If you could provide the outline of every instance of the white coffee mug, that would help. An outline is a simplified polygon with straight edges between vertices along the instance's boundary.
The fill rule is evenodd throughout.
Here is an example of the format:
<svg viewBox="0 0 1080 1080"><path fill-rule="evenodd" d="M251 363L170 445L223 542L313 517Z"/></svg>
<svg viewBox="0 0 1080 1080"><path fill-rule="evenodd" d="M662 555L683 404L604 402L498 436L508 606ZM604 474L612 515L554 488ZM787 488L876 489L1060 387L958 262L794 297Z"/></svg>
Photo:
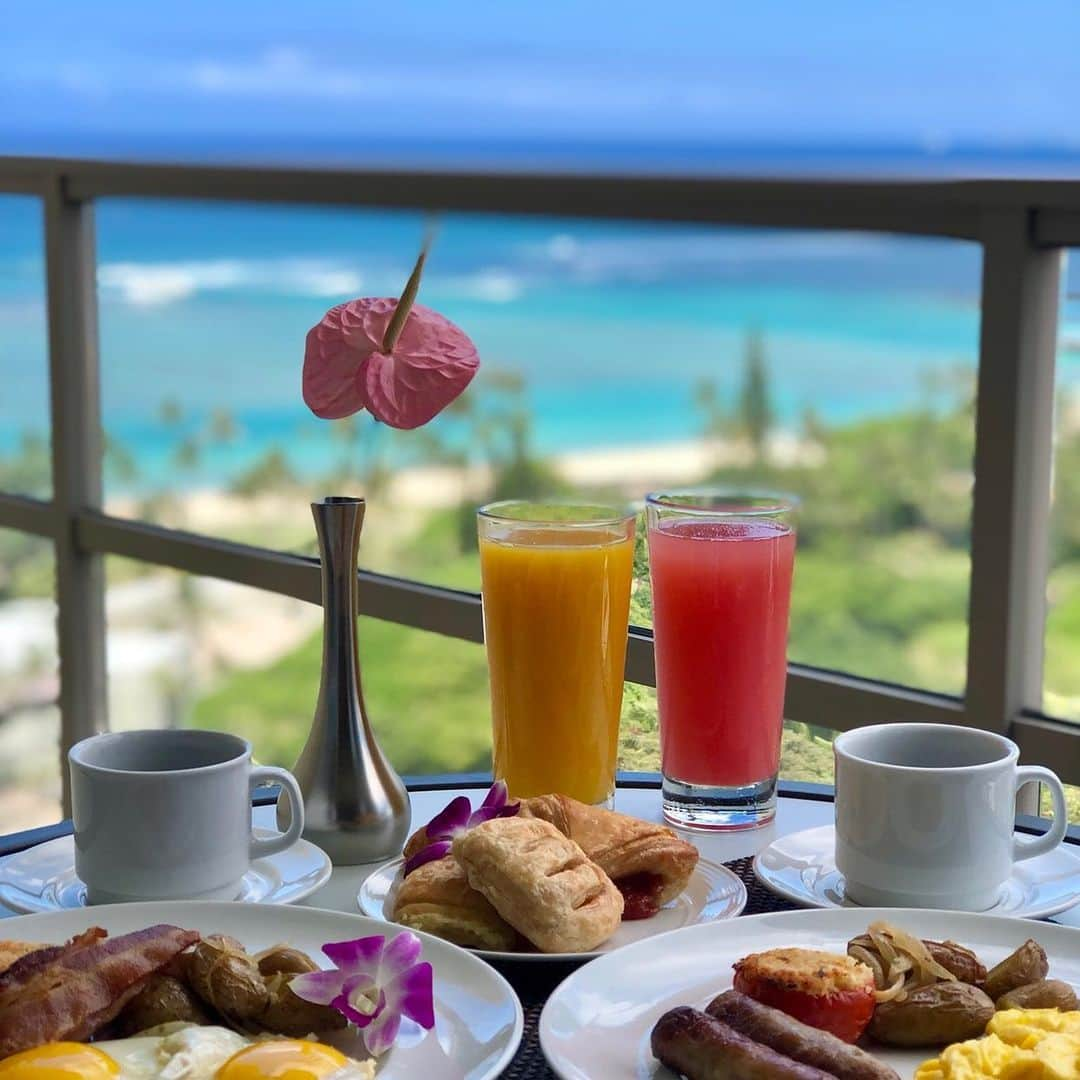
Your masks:
<svg viewBox="0 0 1080 1080"><path fill-rule="evenodd" d="M834 742L836 799L836 864L844 879L846 896L857 903L870 906L926 907L975 911L986 910L997 902L1016 862L1047 852L1061 842L1067 827L1065 796L1059 777L1041 766L1018 766L1019 749L1011 740L992 732L944 724L902 723L871 726L843 733ZM1046 834L1029 838L1015 833L1016 794L1024 784L1044 783L1051 793L1054 818Z"/></svg>
<svg viewBox="0 0 1080 1080"><path fill-rule="evenodd" d="M251 744L234 734L193 730L140 730L102 734L80 741L69 752L76 873L86 886L89 904L160 899L235 899L252 860L285 850L299 840L304 824L302 796L295 778L284 769L251 765ZM251 791L267 784L280 784L293 806L291 824L286 833L260 840L252 836Z"/></svg>

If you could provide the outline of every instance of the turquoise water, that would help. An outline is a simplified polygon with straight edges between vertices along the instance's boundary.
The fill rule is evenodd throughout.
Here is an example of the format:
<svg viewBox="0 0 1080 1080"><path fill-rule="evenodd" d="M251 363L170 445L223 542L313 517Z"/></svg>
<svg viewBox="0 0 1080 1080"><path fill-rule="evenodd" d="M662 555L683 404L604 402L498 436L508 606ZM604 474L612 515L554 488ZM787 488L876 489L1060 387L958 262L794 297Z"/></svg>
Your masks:
<svg viewBox="0 0 1080 1080"><path fill-rule="evenodd" d="M701 421L690 403L696 380L712 377L729 398L737 387L746 335L751 329L763 335L780 423L795 425L807 407L833 422L893 412L946 393L933 380L957 368L973 369L977 350L979 254L975 246L958 242L843 234L727 230L455 215L443 219L420 299L458 321L477 342L485 369L511 369L525 377L537 448L547 451L680 440L700 434ZM243 470L277 444L300 471L316 472L343 454L326 425L307 414L298 394L304 335L328 306L354 296L396 294L409 270L423 227L419 215L109 200L99 205L98 221L103 399L106 429L138 460L140 486L216 484ZM47 412L40 220L32 199L0 199L0 447L10 447L25 430L45 430ZM232 412L240 435L225 445L205 445L196 468L178 471L171 459L178 440L200 431L216 407ZM160 405L169 398L180 404L183 418L172 426L159 421ZM395 435L393 452L402 459L417 455L417 442ZM1065 356L1063 378L1073 381L1073 360Z"/></svg>

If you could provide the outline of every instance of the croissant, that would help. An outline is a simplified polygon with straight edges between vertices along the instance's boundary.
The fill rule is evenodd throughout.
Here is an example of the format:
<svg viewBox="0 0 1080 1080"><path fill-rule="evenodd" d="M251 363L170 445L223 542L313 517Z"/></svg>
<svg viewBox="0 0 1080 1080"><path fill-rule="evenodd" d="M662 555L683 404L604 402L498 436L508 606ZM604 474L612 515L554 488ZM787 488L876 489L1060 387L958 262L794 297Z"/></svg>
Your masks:
<svg viewBox="0 0 1080 1080"><path fill-rule="evenodd" d="M649 917L681 893L688 883L699 857L697 848L679 837L667 827L601 808L587 805L565 795L553 794L523 799L519 816L544 819L578 844L589 858L604 870L623 894L626 905L623 917L627 919Z"/></svg>
<svg viewBox="0 0 1080 1080"><path fill-rule="evenodd" d="M421 865L405 877L398 887L393 901L391 919L414 930L424 931L464 947L500 951L514 950L518 941L516 931L503 920L485 897L469 885L465 872L451 856Z"/></svg>
<svg viewBox="0 0 1080 1080"><path fill-rule="evenodd" d="M466 872L470 885L481 891L503 918L544 953L591 951L608 938L620 925L624 899L603 871L584 855L580 847L544 820L511 817L491 820L457 836L453 843L453 856Z"/></svg>

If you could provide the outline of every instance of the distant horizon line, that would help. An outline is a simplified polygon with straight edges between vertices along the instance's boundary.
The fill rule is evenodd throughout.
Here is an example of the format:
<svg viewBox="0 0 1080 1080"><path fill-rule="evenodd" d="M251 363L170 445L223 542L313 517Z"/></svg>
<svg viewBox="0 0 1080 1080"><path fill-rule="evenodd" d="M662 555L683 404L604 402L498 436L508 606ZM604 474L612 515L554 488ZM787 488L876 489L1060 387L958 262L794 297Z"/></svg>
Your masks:
<svg viewBox="0 0 1080 1080"><path fill-rule="evenodd" d="M857 136L814 138L777 136L755 137L693 137L682 135L631 135L606 133L563 135L548 133L525 135L515 132L443 134L371 133L340 134L295 132L173 132L0 128L0 154L23 155L28 145L40 147L50 142L84 145L99 143L107 148L119 144L178 147L221 144L272 147L278 151L305 146L333 148L339 153L383 147L450 150L463 147L509 150L591 150L601 153L612 150L655 149L727 156L741 154L829 156L839 154L904 154L933 160L959 156L1044 156L1058 158L1080 158L1080 139L1070 143L1036 139L932 139L915 136L882 138Z"/></svg>

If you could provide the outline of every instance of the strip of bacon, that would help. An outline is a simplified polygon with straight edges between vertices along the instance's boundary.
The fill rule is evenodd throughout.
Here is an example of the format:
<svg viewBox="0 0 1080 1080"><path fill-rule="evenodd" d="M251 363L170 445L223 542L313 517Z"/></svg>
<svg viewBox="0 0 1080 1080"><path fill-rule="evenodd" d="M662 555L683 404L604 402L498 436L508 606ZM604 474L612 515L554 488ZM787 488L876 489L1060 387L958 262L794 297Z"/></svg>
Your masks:
<svg viewBox="0 0 1080 1080"><path fill-rule="evenodd" d="M65 946L51 947L29 954L0 975L0 1059L28 1048L54 1041L83 1041L115 1017L149 975L166 966L176 955L199 939L198 933L163 924L128 934L102 940L100 931L90 931Z"/></svg>
<svg viewBox="0 0 1080 1080"><path fill-rule="evenodd" d="M107 932L99 927L92 927L62 945L42 947L21 957L0 974L0 1013L10 995L17 995L35 973L67 953L89 946L107 937Z"/></svg>

